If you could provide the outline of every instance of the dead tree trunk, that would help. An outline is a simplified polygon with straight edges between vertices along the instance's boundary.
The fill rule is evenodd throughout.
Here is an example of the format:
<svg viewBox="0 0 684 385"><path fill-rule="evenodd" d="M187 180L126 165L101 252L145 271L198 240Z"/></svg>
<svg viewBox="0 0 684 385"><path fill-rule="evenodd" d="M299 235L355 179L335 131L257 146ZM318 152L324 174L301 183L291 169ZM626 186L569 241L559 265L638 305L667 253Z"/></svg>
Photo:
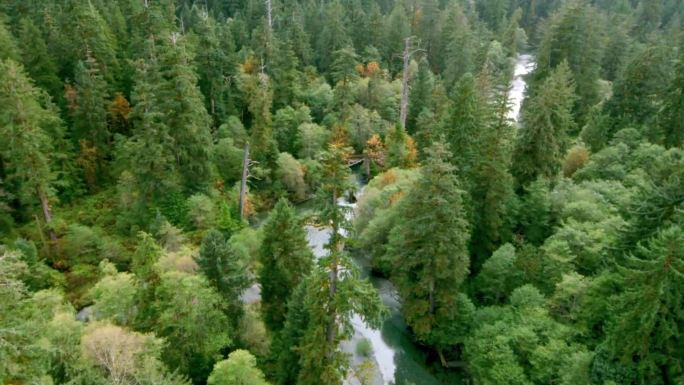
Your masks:
<svg viewBox="0 0 684 385"><path fill-rule="evenodd" d="M411 38L407 37L405 40L405 46L403 54L403 63L402 84L402 88L400 110L400 125L404 128L406 128L406 121L407 115L409 90L408 87L409 65L410 53L411 42Z"/></svg>
<svg viewBox="0 0 684 385"><path fill-rule="evenodd" d="M245 198L247 191L247 180L249 173L249 161L250 163L249 154L250 148L248 143L246 143L245 146L243 159L241 184L239 202L239 206L240 218L243 219L245 215Z"/></svg>
<svg viewBox="0 0 684 385"><path fill-rule="evenodd" d="M269 31L270 32L272 32L272 0L265 0L266 4L267 16L267 20Z"/></svg>
<svg viewBox="0 0 684 385"><path fill-rule="evenodd" d="M39 197L45 221L48 228L48 233L52 242L54 243L58 240L55 232L51 225L52 219L49 206L49 201L46 193L41 188L38 192Z"/></svg>

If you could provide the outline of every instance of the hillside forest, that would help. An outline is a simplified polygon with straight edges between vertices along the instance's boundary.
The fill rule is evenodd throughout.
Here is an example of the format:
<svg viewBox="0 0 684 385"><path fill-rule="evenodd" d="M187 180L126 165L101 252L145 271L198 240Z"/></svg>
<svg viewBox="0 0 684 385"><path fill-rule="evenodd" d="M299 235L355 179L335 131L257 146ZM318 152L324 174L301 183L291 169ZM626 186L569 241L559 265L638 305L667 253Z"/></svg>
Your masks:
<svg viewBox="0 0 684 385"><path fill-rule="evenodd" d="M684 385L684 0L0 0L0 385Z"/></svg>

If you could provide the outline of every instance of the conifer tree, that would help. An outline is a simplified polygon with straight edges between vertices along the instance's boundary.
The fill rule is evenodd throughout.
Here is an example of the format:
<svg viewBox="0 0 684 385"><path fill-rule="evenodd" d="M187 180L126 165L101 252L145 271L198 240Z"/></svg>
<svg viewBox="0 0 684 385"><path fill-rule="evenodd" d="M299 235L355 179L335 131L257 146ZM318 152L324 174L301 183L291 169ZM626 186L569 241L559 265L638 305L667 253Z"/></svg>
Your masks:
<svg viewBox="0 0 684 385"><path fill-rule="evenodd" d="M586 116L592 106L600 100L599 87L600 64L602 59L601 33L597 29L601 24L596 17L596 10L582 2L567 2L550 18L550 23L543 36L539 50L536 69L533 74L529 92L534 95L546 86L545 80L557 66L566 61L576 85L577 99L573 101L575 104L573 109L576 121L583 125Z"/></svg>
<svg viewBox="0 0 684 385"><path fill-rule="evenodd" d="M400 222L390 231L387 255L392 264L391 276L402 299L402 313L419 340L441 349L451 345L462 336L455 335L448 327L459 318L457 299L462 284L468 275L470 263L467 246L470 236L468 223L462 201L463 192L459 186L454 167L447 160L451 155L444 144L436 142L427 150L428 156L420 172L420 176L416 184L400 202L397 207L401 216L413 219Z"/></svg>
<svg viewBox="0 0 684 385"><path fill-rule="evenodd" d="M331 67L332 62L334 59L333 53L350 45L351 41L346 26L346 14L344 5L338 1L334 1L327 4L323 15L327 21L318 35L314 35L317 37L316 44L316 49L319 67L323 72L327 72Z"/></svg>
<svg viewBox="0 0 684 385"><path fill-rule="evenodd" d="M233 325L237 327L237 323L243 313L240 295L249 285L249 280L247 274L247 263L233 249L222 234L217 230L212 229L207 234L203 240L201 246L199 256L197 260L200 269L222 297L227 306L227 314Z"/></svg>
<svg viewBox="0 0 684 385"><path fill-rule="evenodd" d="M107 118L108 106L107 83L101 75L99 68L94 58L88 55L85 62L79 62L76 68L75 81L76 100L73 112L73 139L87 141L95 148L98 171L102 171L103 162L110 150L111 142Z"/></svg>
<svg viewBox="0 0 684 385"><path fill-rule="evenodd" d="M310 271L312 266L313 256L307 242L306 235L301 222L297 217L294 210L285 199L281 199L275 206L263 228L263 239L259 255L259 260L262 266L259 276L259 281L261 285L262 310L267 327L273 331L277 331L282 328L286 314L288 301L293 291Z"/></svg>
<svg viewBox="0 0 684 385"><path fill-rule="evenodd" d="M684 301L684 232L680 226L670 226L660 232L645 245L638 246L634 254L628 256L620 269L620 273L625 281L625 291L619 295L615 306L616 318L608 339L613 353L624 361L636 366L639 383L671 383L676 378L681 378L683 371L674 358L684 356L684 346L682 342L681 329L684 324L684 314L681 306Z"/></svg>
<svg viewBox="0 0 684 385"><path fill-rule="evenodd" d="M558 65L544 82L540 89L528 102L522 117L522 126L519 130L514 149L513 158L512 172L520 185L524 185L534 180L539 176L550 178L555 177L559 170L561 163L569 144L568 133L574 127L574 123L571 110L575 97L573 92L574 88L569 68L566 63Z"/></svg>
<svg viewBox="0 0 684 385"><path fill-rule="evenodd" d="M383 310L383 306L377 293L370 283L361 279L356 267L344 250L345 235L349 228L348 220L346 215L348 208L338 204L338 199L350 189L349 170L346 164L347 150L340 141L333 141L323 159L323 177L320 194L321 210L320 219L331 225L329 241L326 246L328 253L313 270L311 274L302 284L306 291L303 298L303 305L306 312L306 324L305 333L300 335L297 346L299 369L297 383L303 385L339 385L345 377L349 364L347 356L339 350L340 342L350 337L352 315L357 314L371 326L378 326ZM295 331L288 329L291 308L285 328L286 335L298 337Z"/></svg>
<svg viewBox="0 0 684 385"><path fill-rule="evenodd" d="M22 62L28 72L37 85L45 90L52 96L53 100L58 101L62 97L63 89L63 85L57 74L57 67L53 56L49 52L46 44L43 38L41 30L35 25L31 19L25 18L21 20L19 32L19 44L24 47L31 47L22 51Z"/></svg>
<svg viewBox="0 0 684 385"><path fill-rule="evenodd" d="M115 84L115 80L120 80L120 63L117 57L117 39L101 13L92 3L70 2L60 16L69 20L61 20L66 27L63 35L66 39L60 42L64 47L64 55L61 59L64 66L73 69L78 59L88 56L88 51L95 59L102 75L108 84Z"/></svg>
<svg viewBox="0 0 684 385"><path fill-rule="evenodd" d="M133 134L127 142L122 154L122 159L128 166L129 171L133 176L133 181L140 203L150 203L168 193L179 189L179 180L175 160L175 154L172 150L173 139L165 122L158 98L160 94L158 88L163 80L157 70L156 57L152 56L147 62L142 60L138 61L134 88L132 94L133 107L130 116L133 127Z"/></svg>
<svg viewBox="0 0 684 385"><path fill-rule="evenodd" d="M253 159L264 163L268 166L274 166L277 155L277 144L273 135L272 128L272 117L271 112L273 93L269 76L258 69L255 56L250 56L241 66L241 89L247 100L247 106L251 116L250 144Z"/></svg>
<svg viewBox="0 0 684 385"><path fill-rule="evenodd" d="M475 77L467 73L457 82L450 96L453 103L450 108L449 115L442 125L441 132L449 146L453 158L449 160L455 165L462 180L470 181L474 165L477 161L479 140L485 129L485 119L484 102L481 98L478 91Z"/></svg>
<svg viewBox="0 0 684 385"><path fill-rule="evenodd" d="M276 43L276 53L271 63L271 69L273 88L273 94L274 104L276 108L291 105L295 102L295 99L299 92L300 85L299 82L300 74L298 70L299 61L288 39Z"/></svg>
<svg viewBox="0 0 684 385"><path fill-rule="evenodd" d="M356 67L358 56L352 47L347 47L333 52L333 61L331 67L331 77L335 85L334 91L336 103L340 111L343 122L348 117L350 106L354 101L354 97L352 87L352 82L358 78Z"/></svg>
<svg viewBox="0 0 684 385"><path fill-rule="evenodd" d="M663 109L661 111L659 117L659 121L663 136L663 141L666 147L675 147L684 145L684 47L680 49L680 57L675 70L675 76L669 87L664 103Z"/></svg>
<svg viewBox="0 0 684 385"><path fill-rule="evenodd" d="M237 112L235 104L231 97L234 92L230 79L236 75L237 67L237 61L235 57L235 43L230 29L226 24L218 23L210 16L199 16L200 22L195 28L199 40L197 45L199 48L195 59L199 80L199 86L206 100L206 108L213 118L216 125L225 121L228 116Z"/></svg>
<svg viewBox="0 0 684 385"><path fill-rule="evenodd" d="M417 151L414 140L407 134L401 125L397 124L393 130L387 135L386 144L387 149L385 163L387 167L396 167L407 168L414 167L417 159Z"/></svg>
<svg viewBox="0 0 684 385"><path fill-rule="evenodd" d="M0 118L0 135L3 139L0 143L0 154L7 180L16 186L15 194L24 204L40 203L45 221L49 228L52 220L50 202L54 195L56 174L55 165L62 149L55 148L53 143L58 143L62 139L61 120L45 92L36 88L29 79L21 66L10 59L0 61L0 105L4 106ZM49 232L54 241L57 237L51 228Z"/></svg>
<svg viewBox="0 0 684 385"><path fill-rule="evenodd" d="M20 59L19 50L17 46L14 38L8 28L2 20L0 20L0 60L12 59L17 63Z"/></svg>
<svg viewBox="0 0 684 385"><path fill-rule="evenodd" d="M417 72L414 79L413 78L409 99L410 97L409 109L407 119L407 131L412 135L416 134L418 116L425 108L430 109L432 105L432 91L434 82L434 78L427 60L422 59L419 63Z"/></svg>
<svg viewBox="0 0 684 385"><path fill-rule="evenodd" d="M445 23L442 28L440 55L441 60L439 62L441 66L445 85L450 88L463 75L473 70L474 54L475 56L473 37L469 21L459 3L453 1L444 12L446 13Z"/></svg>
<svg viewBox="0 0 684 385"><path fill-rule="evenodd" d="M211 140L211 134L210 130L211 118L205 108L202 95L197 85L197 76L193 67L191 48L185 43L185 38L175 33L164 36L165 40L160 50L159 63L164 80L159 91L158 99L169 134L173 141L173 146L172 150L176 160L176 167L182 179L185 188L191 192L202 188L208 183L210 170L209 151Z"/></svg>

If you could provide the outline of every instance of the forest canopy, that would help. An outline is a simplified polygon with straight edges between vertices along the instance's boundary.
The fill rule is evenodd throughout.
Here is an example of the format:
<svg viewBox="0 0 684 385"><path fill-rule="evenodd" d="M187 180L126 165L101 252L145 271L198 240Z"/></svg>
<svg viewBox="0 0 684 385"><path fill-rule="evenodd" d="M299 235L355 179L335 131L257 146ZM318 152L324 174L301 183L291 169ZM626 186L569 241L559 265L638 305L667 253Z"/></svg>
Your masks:
<svg viewBox="0 0 684 385"><path fill-rule="evenodd" d="M684 385L684 2L680 0L322 0L1 0L0 5L0 385L315 385L370 384L585 385ZM389 366L375 350L391 350Z"/></svg>

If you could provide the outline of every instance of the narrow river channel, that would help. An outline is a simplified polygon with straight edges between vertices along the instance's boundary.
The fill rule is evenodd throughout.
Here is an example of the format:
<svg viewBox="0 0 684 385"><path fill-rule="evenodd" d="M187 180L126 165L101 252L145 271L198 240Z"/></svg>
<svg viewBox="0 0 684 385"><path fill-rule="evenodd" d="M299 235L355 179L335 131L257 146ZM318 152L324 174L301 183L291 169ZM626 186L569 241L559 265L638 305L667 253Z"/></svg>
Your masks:
<svg viewBox="0 0 684 385"><path fill-rule="evenodd" d="M427 368L425 355L415 344L400 312L400 303L395 289L391 282L384 278L372 275L369 262L364 256L358 256L354 259L360 267L363 275L368 278L378 291L383 302L389 310L389 315L379 330L368 326L357 316L353 317L354 334L352 338L342 344L341 349L350 355L352 369L358 368L361 363L369 359L375 366L373 385L444 385ZM512 105L508 115L509 119L517 124L526 88L525 76L534 69L535 64L531 55L519 54L516 61L509 97ZM324 247L329 237L330 229L325 227L306 226L308 243L317 258L324 256L326 252ZM260 301L260 291L258 285L254 285L243 294L243 301L248 303ZM372 347L369 358L360 356L356 351L357 344L364 339L368 340ZM357 184L357 199L363 192L364 182L360 174L355 173ZM345 384L352 385L361 384L352 372ZM339 204L352 208L350 216L357 205L340 198Z"/></svg>
<svg viewBox="0 0 684 385"><path fill-rule="evenodd" d="M357 262L361 268L364 275L369 278L378 291L384 304L388 307L390 314L383 324L380 330L370 328L358 316L353 319L355 333L353 339L343 344L342 349L351 354L352 366L360 365L364 358L357 355L355 347L358 342L363 339L370 340L372 347L372 358L377 369L373 385L439 385L443 384L435 376L428 371L425 362L425 356L415 345L400 312L400 305L396 291L391 282L384 278L372 275L369 262L364 257L356 257ZM516 61L509 95L511 106L508 116L511 121L518 123L526 88L525 76L533 70L535 65L533 56L526 54L519 54ZM327 231L309 228L309 241L316 254L324 252L322 247L327 239ZM359 190L357 195L362 194L363 186L362 178L357 177ZM355 208L355 204L342 201L339 203ZM359 383L352 377L348 382L351 385Z"/></svg>

